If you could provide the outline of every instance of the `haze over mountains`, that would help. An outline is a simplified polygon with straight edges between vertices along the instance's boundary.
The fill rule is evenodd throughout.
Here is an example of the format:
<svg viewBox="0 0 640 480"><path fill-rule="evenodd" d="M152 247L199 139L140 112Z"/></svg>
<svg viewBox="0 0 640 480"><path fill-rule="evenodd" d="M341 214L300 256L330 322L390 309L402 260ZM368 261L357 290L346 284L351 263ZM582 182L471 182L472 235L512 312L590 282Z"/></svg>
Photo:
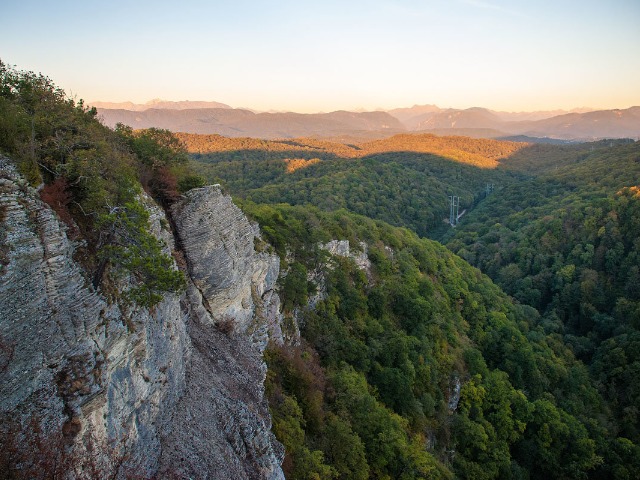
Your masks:
<svg viewBox="0 0 640 480"><path fill-rule="evenodd" d="M176 110L191 109L214 108L220 108L231 109L232 107L223 103L212 101L191 101L187 100L181 101L168 101L160 99L153 99L143 104L136 104L132 102L99 102L101 101L92 102L92 105L99 109L121 109L133 111L144 111L152 108L159 109Z"/></svg>
<svg viewBox="0 0 640 480"><path fill-rule="evenodd" d="M151 108L141 112L122 109L99 109L97 109L105 124L112 127L121 122L134 128L162 128L177 132L205 134L218 134L231 137L290 138L305 136L333 136L366 132L384 132L390 134L406 131L406 127L397 119L385 112L370 112L358 113L343 111L319 114L279 113L254 113L250 110L211 108L176 110Z"/></svg>
<svg viewBox="0 0 640 480"><path fill-rule="evenodd" d="M292 138L303 136L333 137L348 136L371 138L382 137L403 132L421 132L489 138L524 136L534 138L573 141L593 140L605 138L640 138L640 106L623 109L591 111L587 109L577 109L572 111L500 112L478 107L463 109L445 109L432 105L417 105L410 108L400 108L387 111L363 112L338 111L329 113L304 114L291 112L259 113L246 109L236 109L219 102L186 101L176 102L153 100L145 104L93 102L105 124L112 127L121 122L134 128L162 128L177 132L205 134L218 134L231 137Z"/></svg>

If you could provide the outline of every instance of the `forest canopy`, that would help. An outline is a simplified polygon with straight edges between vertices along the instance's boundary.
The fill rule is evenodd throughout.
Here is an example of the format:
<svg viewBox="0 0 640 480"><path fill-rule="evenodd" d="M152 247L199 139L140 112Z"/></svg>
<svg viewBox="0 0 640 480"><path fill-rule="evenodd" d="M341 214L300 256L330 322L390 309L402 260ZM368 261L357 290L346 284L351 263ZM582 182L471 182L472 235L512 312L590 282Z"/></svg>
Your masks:
<svg viewBox="0 0 640 480"><path fill-rule="evenodd" d="M285 266L297 280L283 283L282 294L288 310L304 309L304 300L318 287L311 284L300 290L305 274L314 279L322 257L316 245L341 237L356 245L366 242L374 273L372 282L346 260L327 273L327 299L302 315L302 334L306 341L296 355L274 349L268 357L272 369L274 418L286 423L291 420L278 406L297 404L298 438L289 443L288 470L299 479L298 456L316 459L315 468L337 468L326 436L342 430L359 446L360 476L400 475L387 463L377 471L369 463L376 454L357 427L357 412L342 405L336 412L336 385L360 385L377 403L405 420L406 452L413 439L421 438L430 456L431 476L475 478L633 478L638 456L637 374L638 288L638 180L640 176L638 143L622 140L570 145L521 144L517 149L483 151L486 159L493 155L492 168L479 168L452 158L442 148L437 152L394 144L389 150L304 139L268 142L224 139L223 147L192 155L201 174L224 184L260 224L265 237L290 264ZM388 222L443 241L450 249L488 275L512 296L487 297L490 287L470 286L474 273L455 274L452 263L442 267L440 277L415 257L418 247L397 251L408 231L397 230L385 237L378 232L392 228L349 212ZM465 215L455 230L442 221L448 216L448 195L459 194ZM288 383L299 375L324 379L319 386L310 381L306 387L316 392L312 402ZM453 378L462 378L460 404L453 413L445 407ZM420 384L420 359L430 359L429 375L443 375L434 387ZM450 148L469 149L470 139L438 139ZM443 338L446 354L425 346L425 338ZM320 160L289 173L286 168L291 159L313 160ZM502 407L512 416L501 420L511 430L503 431L494 424ZM457 308L440 310L435 299L444 299ZM382 361L381 352L396 352L400 344L405 354L389 353L394 360ZM443 251L418 254L418 258L443 258ZM323 475L352 476L325 469ZM433 288L439 280L449 288ZM315 415L310 429L308 415Z"/></svg>
<svg viewBox="0 0 640 480"><path fill-rule="evenodd" d="M412 232L343 211L326 212L310 207L271 206L242 202L243 209L260 224L265 237L282 256L289 274L299 280L289 283L286 276L280 289L287 315L299 314L303 341L298 348L271 346L266 355L269 366L267 388L274 421L274 431L288 450L284 468L289 478L309 478L312 471L320 478L603 478L611 478L613 471L629 476L637 462L633 456L640 451L630 440L611 434L608 407L589 378L589 370L555 334L546 332L535 309L514 303L489 279L434 241L420 239ZM372 270L363 272L350 258L328 256L321 246L329 238L348 239L353 246L365 242ZM326 294L314 299L314 308L305 308L308 296L300 296L297 286L306 278L317 279L304 289L311 295L322 289ZM622 445L630 446L622 462L618 452ZM339 452L354 451L347 459Z"/></svg>

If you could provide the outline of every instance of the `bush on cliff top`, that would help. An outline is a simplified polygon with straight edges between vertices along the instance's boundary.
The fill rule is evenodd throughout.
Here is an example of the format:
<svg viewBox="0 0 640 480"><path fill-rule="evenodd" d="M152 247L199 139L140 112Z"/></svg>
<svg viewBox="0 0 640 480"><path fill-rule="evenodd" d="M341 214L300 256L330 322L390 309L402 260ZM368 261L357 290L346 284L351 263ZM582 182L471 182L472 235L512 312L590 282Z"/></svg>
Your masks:
<svg viewBox="0 0 640 480"><path fill-rule="evenodd" d="M130 274L135 282L126 295L142 306L154 306L162 297L161 292L180 290L184 284L183 274L172 269L172 259L162 252L162 243L149 232L149 216L140 201L141 185L165 206L178 196L177 184L181 180L191 186L199 184L184 164L186 158L180 144L166 131L154 130L149 133L122 129L114 132L97 121L95 108L88 109L81 100L76 102L44 75L14 69L0 60L0 150L13 158L22 174L34 185L43 184L41 196L70 227L69 235L81 235L87 242L84 262L96 288L101 284L105 275Z"/></svg>

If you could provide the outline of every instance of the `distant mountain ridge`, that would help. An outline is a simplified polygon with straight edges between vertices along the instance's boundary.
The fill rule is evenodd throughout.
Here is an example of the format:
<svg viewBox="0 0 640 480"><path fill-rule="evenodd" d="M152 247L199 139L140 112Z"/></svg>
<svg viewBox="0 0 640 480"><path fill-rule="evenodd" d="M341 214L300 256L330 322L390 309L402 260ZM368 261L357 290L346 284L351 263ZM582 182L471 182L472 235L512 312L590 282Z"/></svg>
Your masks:
<svg viewBox="0 0 640 480"><path fill-rule="evenodd" d="M497 138L503 136L523 135L533 138L571 140L595 140L605 138L629 138L638 139L640 135L640 107L631 107L627 109L619 109L592 111L588 109L580 109L558 115L553 112L523 112L519 113L499 112L477 107L465 109L430 109L426 112L419 107L412 107L418 115L411 117L406 110L400 113L406 128L411 131L467 135Z"/></svg>
<svg viewBox="0 0 640 480"><path fill-rule="evenodd" d="M640 136L640 107L636 106L626 109L605 110L582 113L571 113L533 122L519 122L507 127L512 134L523 134L533 136L544 136L565 139L631 138L638 140Z"/></svg>
<svg viewBox="0 0 640 480"><path fill-rule="evenodd" d="M474 107L467 109L441 108L435 105L414 105L413 107L405 108L399 108L387 111L392 115L399 119L408 129L413 130L421 123L441 113L463 112L466 111L483 110L498 117L502 121L532 121L541 120L564 114L575 113L584 113L596 110L587 107L573 109L569 111L560 109L543 111L513 112L497 111L478 107Z"/></svg>
<svg viewBox="0 0 640 480"><path fill-rule="evenodd" d="M135 128L162 128L177 132L205 134L217 134L231 137L290 138L309 136L328 136L377 131L384 132L388 135L407 131L399 120L385 112L369 112L359 113L340 111L322 114L278 113L254 113L248 110L236 109L211 108L173 110L152 108L142 111L133 111L122 109L108 109L98 108L99 114L106 126L114 127L119 122Z"/></svg>
<svg viewBox="0 0 640 480"><path fill-rule="evenodd" d="M328 137L381 138L404 132L421 132L489 138L522 136L543 141L554 139L569 141L584 141L608 138L640 138L640 107L594 111L587 108L576 109L572 111L500 112L478 107L463 109L444 109L434 105L415 105L409 108L399 108L386 111L362 112L338 111L327 113L306 114L290 112L257 112L246 109L239 109L217 102L186 101L174 102L155 99L144 104L93 102L105 124L112 127L121 122L135 128L162 128L177 132L205 134L217 134L232 137L253 137L269 139L309 136Z"/></svg>
<svg viewBox="0 0 640 480"><path fill-rule="evenodd" d="M212 101L192 101L188 100L180 101L170 101L159 99L154 99L142 104L137 104L129 101L121 102L103 102L97 101L88 103L99 109L120 109L132 111L144 111L152 108L157 109L176 110L193 109L218 108L231 109L232 107L223 103Z"/></svg>

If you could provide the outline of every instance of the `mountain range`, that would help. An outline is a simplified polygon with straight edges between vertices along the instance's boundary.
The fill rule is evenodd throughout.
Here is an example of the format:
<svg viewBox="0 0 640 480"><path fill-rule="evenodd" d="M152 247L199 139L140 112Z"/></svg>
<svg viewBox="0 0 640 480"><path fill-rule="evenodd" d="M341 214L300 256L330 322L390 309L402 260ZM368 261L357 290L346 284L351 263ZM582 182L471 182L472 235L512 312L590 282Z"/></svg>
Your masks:
<svg viewBox="0 0 640 480"><path fill-rule="evenodd" d="M358 138L380 138L403 132L423 132L451 135L462 135L483 138L496 138L525 137L529 140L559 139L565 141L581 141L608 138L640 138L640 106L623 109L601 110L578 109L573 111L501 112L478 107L464 109L445 109L432 105L418 105L384 111L364 112L337 111L329 113L302 114L290 112L260 113L247 109L237 109L218 102L185 101L175 102L153 100L145 104L93 102L104 124L113 127L119 122L135 128L162 128L177 132L205 134L218 134L231 137L255 137L269 139L307 136L328 137L352 136Z"/></svg>
<svg viewBox="0 0 640 480"><path fill-rule="evenodd" d="M136 104L130 101L122 102L99 102L101 101L92 102L92 106L101 109L121 109L133 111L142 111L154 108L156 109L177 110L191 109L218 108L231 109L232 107L223 103L212 101L191 101L187 100L181 101L168 101L160 99L153 99L143 104Z"/></svg>
<svg viewBox="0 0 640 480"><path fill-rule="evenodd" d="M358 113L343 111L318 114L283 113L257 113L242 109L206 108L177 110L152 108L142 111L134 111L123 109L98 109L99 114L105 124L112 127L121 122L134 128L162 128L177 132L205 134L218 134L231 137L290 138L309 136L334 136L364 132L380 132L380 136L385 136L406 131L406 127L396 118L385 112L370 112Z"/></svg>

